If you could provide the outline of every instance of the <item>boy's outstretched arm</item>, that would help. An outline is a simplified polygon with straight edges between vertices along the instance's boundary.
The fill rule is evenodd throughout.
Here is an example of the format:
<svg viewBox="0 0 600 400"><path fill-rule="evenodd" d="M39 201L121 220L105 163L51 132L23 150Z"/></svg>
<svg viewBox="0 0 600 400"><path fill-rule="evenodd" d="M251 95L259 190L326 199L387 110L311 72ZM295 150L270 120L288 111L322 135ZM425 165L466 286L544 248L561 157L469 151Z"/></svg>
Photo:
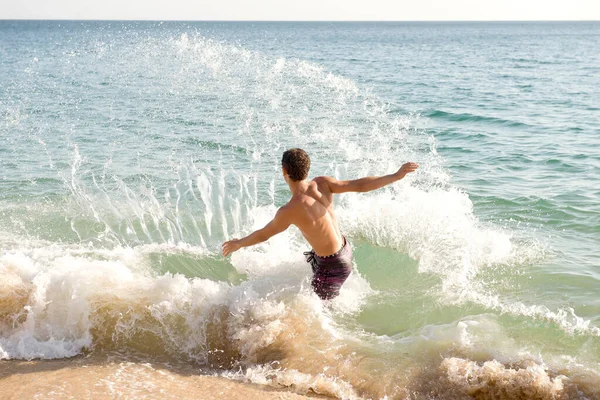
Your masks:
<svg viewBox="0 0 600 400"><path fill-rule="evenodd" d="M264 227L256 231L241 239L233 239L222 244L222 252L225 257L243 247L247 247L266 241L271 237L286 230L291 225L289 212L282 206L277 212L274 218Z"/></svg>
<svg viewBox="0 0 600 400"><path fill-rule="evenodd" d="M374 176L361 178L354 180L340 180L330 177L319 177L326 182L331 192L335 194L349 192L369 192L381 188L404 178L409 173L413 172L418 168L418 164L411 162L407 162L395 173L383 176L375 177Z"/></svg>

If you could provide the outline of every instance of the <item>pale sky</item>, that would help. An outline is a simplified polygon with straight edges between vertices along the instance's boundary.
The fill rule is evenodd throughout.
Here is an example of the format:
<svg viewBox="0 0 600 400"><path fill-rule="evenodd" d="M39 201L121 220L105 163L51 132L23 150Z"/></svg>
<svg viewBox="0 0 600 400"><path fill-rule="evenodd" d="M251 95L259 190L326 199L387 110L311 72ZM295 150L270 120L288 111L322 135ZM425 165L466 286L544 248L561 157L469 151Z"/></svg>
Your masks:
<svg viewBox="0 0 600 400"><path fill-rule="evenodd" d="M441 20L600 20L600 0L394 0L195 0L0 0L0 19L105 19L166 20L370 20L419 21Z"/></svg>

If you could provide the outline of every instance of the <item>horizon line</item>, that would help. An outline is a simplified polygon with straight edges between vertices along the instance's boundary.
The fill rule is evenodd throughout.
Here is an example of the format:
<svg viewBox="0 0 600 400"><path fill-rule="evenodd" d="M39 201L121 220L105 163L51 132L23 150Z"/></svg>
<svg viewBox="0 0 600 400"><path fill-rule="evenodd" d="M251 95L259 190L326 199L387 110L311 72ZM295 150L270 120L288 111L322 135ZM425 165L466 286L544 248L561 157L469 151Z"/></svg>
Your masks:
<svg viewBox="0 0 600 400"><path fill-rule="evenodd" d="M77 18L73 19L69 18L0 18L0 21L66 21L75 22L79 21L84 22L241 22L264 23L281 23L285 22L308 23L322 22L323 23L375 23L379 22L384 23L416 23L439 22L464 23L466 22L481 23L495 23L518 22L600 22L600 19L566 19L562 20L556 19L538 19L490 20L479 20L475 19L471 20L398 20L290 20L255 20L233 19L138 19L105 19L83 18Z"/></svg>

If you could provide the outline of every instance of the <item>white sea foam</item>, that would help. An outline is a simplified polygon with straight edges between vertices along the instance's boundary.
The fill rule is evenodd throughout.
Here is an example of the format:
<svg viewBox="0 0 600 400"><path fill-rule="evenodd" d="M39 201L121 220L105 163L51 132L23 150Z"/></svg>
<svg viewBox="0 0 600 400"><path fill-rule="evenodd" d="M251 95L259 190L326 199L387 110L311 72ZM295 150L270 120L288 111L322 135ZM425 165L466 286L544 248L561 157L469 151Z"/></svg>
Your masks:
<svg viewBox="0 0 600 400"><path fill-rule="evenodd" d="M304 393L309 393L313 392L317 394L352 400L361 398L352 387L350 384L338 378L332 376L328 376L324 373L315 375L307 374L294 370L290 370L274 368L267 366L259 366L246 369L243 373L236 373L228 372L221 375L231 379L278 387L293 388L295 392Z"/></svg>
<svg viewBox="0 0 600 400"><path fill-rule="evenodd" d="M2 314L14 319L14 323L3 325L2 346L4 358L53 358L68 357L80 353L83 348L93 348L93 334L102 336L97 330L107 328L113 337L131 338L142 331L152 332L167 342L164 346L174 346L178 352L196 357L205 357L211 346L204 330L209 323L227 324L239 317L244 321L251 321L247 328L233 329L231 340L242 342L240 350L244 355L248 346L267 347L270 340L281 333L281 315L290 313L289 302L298 297L320 314L323 306L310 289L306 263L287 250L282 250L276 264L268 265L272 253L255 249L233 261L250 276L250 280L232 288L228 283L168 274L156 276L148 265L147 255L157 251L184 252L189 249L185 246L149 245L133 249L121 248L94 252L88 248L50 244L42 247L38 241L34 247L20 246L6 252L0 259L0 266L5 277L2 287ZM339 301L334 301L338 310L358 309L360 302L350 289L344 289ZM223 306L231 313L226 321L211 321ZM262 338L266 326L270 333L261 340L244 336L257 331ZM351 284L355 290L361 287L361 278L357 276ZM109 321L115 325L106 327L100 325ZM144 319L151 321L157 326L145 324ZM286 259L283 254L294 255Z"/></svg>

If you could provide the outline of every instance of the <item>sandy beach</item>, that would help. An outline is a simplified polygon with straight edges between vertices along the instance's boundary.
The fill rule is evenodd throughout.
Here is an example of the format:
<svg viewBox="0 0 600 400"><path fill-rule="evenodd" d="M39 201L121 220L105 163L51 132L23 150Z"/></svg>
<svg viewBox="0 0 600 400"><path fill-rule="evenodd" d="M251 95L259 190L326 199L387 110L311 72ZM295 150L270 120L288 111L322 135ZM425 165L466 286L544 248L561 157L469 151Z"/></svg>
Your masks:
<svg viewBox="0 0 600 400"><path fill-rule="evenodd" d="M207 399L280 399L290 400L314 398L326 398L321 396L304 396L264 386L243 383L217 376L203 375L203 371L191 366L171 364L167 362L154 363L141 360L132 361L112 354L111 356L83 356L70 359L23 361L13 360L0 362L0 399L49 399Z"/></svg>

